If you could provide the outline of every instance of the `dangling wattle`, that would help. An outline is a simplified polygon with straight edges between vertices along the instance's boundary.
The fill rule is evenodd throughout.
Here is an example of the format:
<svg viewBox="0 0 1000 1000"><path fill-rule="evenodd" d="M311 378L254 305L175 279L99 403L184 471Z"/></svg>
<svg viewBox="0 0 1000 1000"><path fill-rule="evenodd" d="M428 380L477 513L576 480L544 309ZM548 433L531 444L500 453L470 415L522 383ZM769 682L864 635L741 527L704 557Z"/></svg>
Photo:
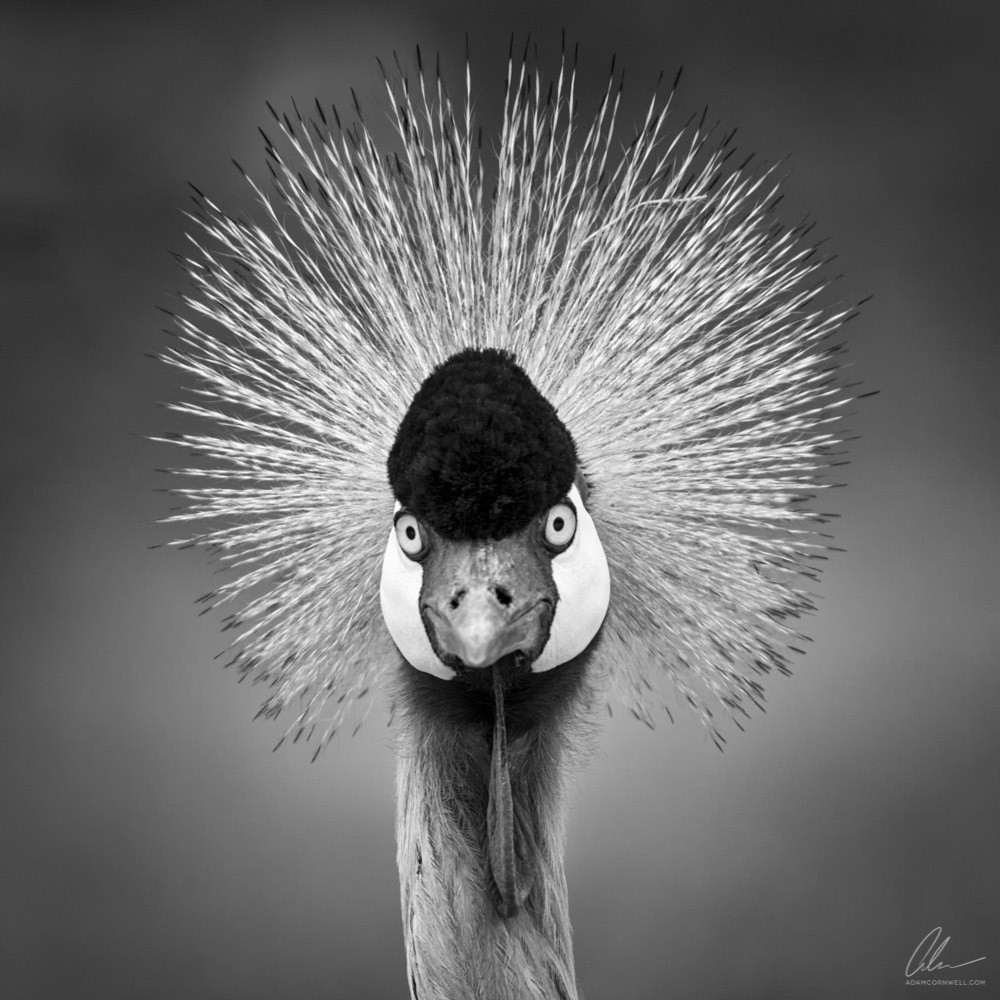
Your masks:
<svg viewBox="0 0 1000 1000"><path fill-rule="evenodd" d="M491 669L494 692L494 714L487 814L487 826L488 854L493 881L499 895L498 913L505 918L514 917L526 899L535 879L535 846L531 841L530 827L526 823L516 824L511 784L504 699L505 678L499 665Z"/></svg>

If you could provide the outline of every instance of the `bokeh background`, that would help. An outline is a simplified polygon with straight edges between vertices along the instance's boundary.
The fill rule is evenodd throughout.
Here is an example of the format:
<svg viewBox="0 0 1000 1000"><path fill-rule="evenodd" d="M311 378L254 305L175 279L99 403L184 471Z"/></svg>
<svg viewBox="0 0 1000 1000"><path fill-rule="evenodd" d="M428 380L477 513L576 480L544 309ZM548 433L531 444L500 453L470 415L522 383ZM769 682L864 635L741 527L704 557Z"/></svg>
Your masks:
<svg viewBox="0 0 1000 1000"><path fill-rule="evenodd" d="M177 396L172 373L143 355L163 347L160 312L183 281L167 250L183 250L188 179L232 212L251 207L230 156L263 177L264 100L348 103L352 85L372 115L382 99L375 55L441 52L446 68L460 74L469 31L478 105L495 122L509 37L531 35L554 67L563 26L580 43L585 105L603 85L612 52L627 72L623 120L638 117L659 73L685 68L676 121L703 107L767 161L789 155L785 219L812 215L844 273L834 295L847 303L875 294L848 330L855 375L882 394L856 408L848 488L827 497L845 553L829 565L808 658L768 688L768 710L720 754L685 714L653 733L619 717L607 722L598 752L576 783L568 859L579 981L586 998L815 998L1000 994L1000 861L998 857L998 416L997 124L1000 101L1000 19L995 2L639 3L225 3L0 4L0 348L2 355L0 770L0 997L35 998L403 998L406 992L392 832L393 758L382 716L310 765L308 749L271 751L282 725L250 721L260 696L220 669L218 621L197 615L193 599L213 585L204 555L147 548L165 540L163 480L153 469L176 458L145 438L177 424L157 403ZM987 959L954 974L987 979L987 987L905 987L904 967L918 941L936 925L952 938L943 960Z"/></svg>

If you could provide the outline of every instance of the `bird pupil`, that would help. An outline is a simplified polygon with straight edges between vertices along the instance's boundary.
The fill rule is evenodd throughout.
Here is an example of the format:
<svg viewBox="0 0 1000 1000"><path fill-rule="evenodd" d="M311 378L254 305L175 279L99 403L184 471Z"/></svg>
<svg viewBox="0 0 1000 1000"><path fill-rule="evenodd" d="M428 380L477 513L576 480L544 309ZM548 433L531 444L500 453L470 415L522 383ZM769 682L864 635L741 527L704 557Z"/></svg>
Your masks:
<svg viewBox="0 0 1000 1000"><path fill-rule="evenodd" d="M562 532L564 525L564 519L561 517L557 517L553 522L553 529L557 532Z"/></svg>
<svg viewBox="0 0 1000 1000"><path fill-rule="evenodd" d="M416 533L415 528L411 525L412 526L407 526L405 530L408 540L412 541L416 539Z"/></svg>

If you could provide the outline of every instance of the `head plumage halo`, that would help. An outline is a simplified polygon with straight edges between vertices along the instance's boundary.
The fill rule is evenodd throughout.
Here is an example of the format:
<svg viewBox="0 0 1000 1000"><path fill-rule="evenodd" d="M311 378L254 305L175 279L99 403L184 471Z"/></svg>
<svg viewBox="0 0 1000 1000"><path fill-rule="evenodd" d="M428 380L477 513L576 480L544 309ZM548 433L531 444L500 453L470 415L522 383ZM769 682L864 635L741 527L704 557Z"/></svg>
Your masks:
<svg viewBox="0 0 1000 1000"><path fill-rule="evenodd" d="M734 718L760 696L760 675L785 667L799 637L793 619L811 607L816 560L828 546L821 516L802 502L822 488L839 439L835 425L844 397L827 339L850 313L817 306L820 261L800 230L778 227L771 212L778 188L772 172L730 167L731 135L713 143L699 122L671 135L666 126L672 96L653 98L638 129L622 143L616 116L621 92L613 77L592 119L578 114L575 70L565 57L548 89L526 61L509 63L502 132L492 159L478 145L467 70L465 103L453 106L439 76L385 75L398 148L384 152L361 116L349 127L317 104L317 118L274 113L282 147L265 139L277 200L253 184L265 221L236 220L199 193L193 217L201 230L186 264L194 286L177 318L180 344L163 355L197 387L172 409L204 420L210 429L169 439L208 457L203 464L174 471L202 481L177 489L188 505L168 521L205 525L180 542L209 546L233 572L207 601L231 609L235 668L269 685L264 715L299 706L289 731L328 741L349 707L399 661L380 608L380 578L396 502L385 467L411 402L434 369L464 350L497 351L513 359L570 434L589 492L585 505L608 559L611 596L596 657L626 707L646 721L673 687L716 732L715 704Z"/></svg>

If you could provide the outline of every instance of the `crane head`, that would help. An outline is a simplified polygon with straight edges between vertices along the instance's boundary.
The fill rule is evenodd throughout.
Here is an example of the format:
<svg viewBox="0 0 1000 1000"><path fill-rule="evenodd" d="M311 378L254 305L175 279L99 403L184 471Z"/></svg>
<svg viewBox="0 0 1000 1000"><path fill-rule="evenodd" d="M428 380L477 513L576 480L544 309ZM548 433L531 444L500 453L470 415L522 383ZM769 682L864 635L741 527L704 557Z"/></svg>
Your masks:
<svg viewBox="0 0 1000 1000"><path fill-rule="evenodd" d="M380 595L385 622L401 654L413 667L444 678L497 665L541 672L565 663L584 650L600 630L610 601L610 572L596 528L585 506L587 490L572 438L552 408L506 351L468 349L442 363L422 384L401 424L387 464L397 504L383 562Z"/></svg>

